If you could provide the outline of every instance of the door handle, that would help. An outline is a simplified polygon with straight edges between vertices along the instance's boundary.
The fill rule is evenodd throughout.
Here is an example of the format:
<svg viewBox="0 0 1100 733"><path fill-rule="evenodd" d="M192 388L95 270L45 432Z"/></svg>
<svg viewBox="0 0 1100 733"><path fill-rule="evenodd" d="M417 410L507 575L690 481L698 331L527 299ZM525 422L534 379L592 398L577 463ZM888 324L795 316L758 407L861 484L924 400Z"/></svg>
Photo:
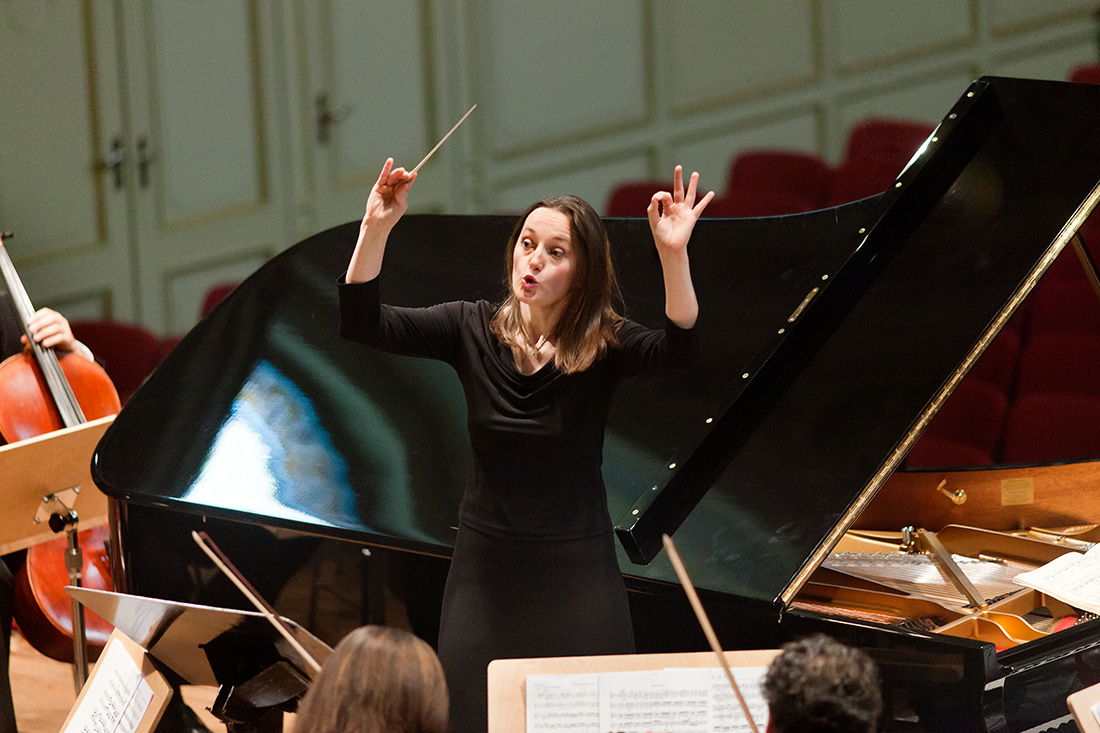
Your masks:
<svg viewBox="0 0 1100 733"><path fill-rule="evenodd" d="M121 189L123 185L123 167L125 156L123 145L120 137L115 137L112 141L111 147L106 157L101 160L96 162L94 166L95 170L100 172L107 171L113 172L114 184L115 189Z"/></svg>
<svg viewBox="0 0 1100 733"><path fill-rule="evenodd" d="M327 93L321 92L315 96L316 122L316 132L318 144L327 144L330 138L332 125L345 119L351 114L352 108L346 105L339 106L334 109L330 107Z"/></svg>
<svg viewBox="0 0 1100 733"><path fill-rule="evenodd" d="M144 136L138 139L137 148L137 163L140 188L146 188L149 181L149 169L150 165L156 158L156 154L149 149L148 141Z"/></svg>

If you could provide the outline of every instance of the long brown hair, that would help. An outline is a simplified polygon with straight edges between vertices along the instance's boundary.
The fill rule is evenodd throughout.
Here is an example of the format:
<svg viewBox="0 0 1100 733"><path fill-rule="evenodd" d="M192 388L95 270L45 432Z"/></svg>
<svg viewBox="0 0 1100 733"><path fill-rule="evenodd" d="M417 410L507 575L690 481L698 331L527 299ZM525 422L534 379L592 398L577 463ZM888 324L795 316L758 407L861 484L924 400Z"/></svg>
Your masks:
<svg viewBox="0 0 1100 733"><path fill-rule="evenodd" d="M509 238L505 256L505 280L507 296L490 322L491 330L505 344L514 348L523 348L518 336L521 330L520 309L511 284L514 250L528 216L538 208L547 208L562 212L569 219L571 242L574 255L574 270L567 304L549 336L554 341L556 366L563 374L586 370L608 348L618 344L617 331L623 320L614 307L622 302L613 266L609 239L598 213L584 200L576 196L568 195L546 199L532 204L519 218Z"/></svg>
<svg viewBox="0 0 1100 733"><path fill-rule="evenodd" d="M369 625L357 628L339 642L300 703L294 726L294 733L445 733L448 719L448 695L443 672L436 655L428 644L409 632L395 628Z"/></svg>

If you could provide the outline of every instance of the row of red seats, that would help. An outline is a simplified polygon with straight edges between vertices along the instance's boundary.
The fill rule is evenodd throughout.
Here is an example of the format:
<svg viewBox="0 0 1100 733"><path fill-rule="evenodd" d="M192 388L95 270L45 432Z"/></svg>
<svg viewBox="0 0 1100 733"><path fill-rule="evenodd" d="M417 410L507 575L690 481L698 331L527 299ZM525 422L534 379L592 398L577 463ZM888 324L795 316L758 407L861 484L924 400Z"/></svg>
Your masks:
<svg viewBox="0 0 1100 733"><path fill-rule="evenodd" d="M164 357L172 350L182 337L178 336L159 337L143 324L102 319L71 320L71 327L75 337L90 348L113 382L123 404L127 401ZM237 283L223 283L210 288L205 295L200 310L200 315L204 316L234 288Z"/></svg>
<svg viewBox="0 0 1100 733"><path fill-rule="evenodd" d="M1091 266L1084 263L1072 247L1068 247L1045 273L1019 311L996 338L948 400L907 456L909 465L949 467L953 466L1051 462L1100 458L1100 295L1085 274ZM1088 254L1095 261L1100 253L1100 215L1093 214L1078 232ZM1100 83L1100 64L1087 64L1072 70L1068 81L1083 83Z"/></svg>
<svg viewBox="0 0 1100 733"><path fill-rule="evenodd" d="M834 206L872 196L888 189L935 128L932 124L914 120L874 117L858 123L849 130L843 160L833 167L817 154L787 149L753 149L740 152L731 159L723 191L708 206L704 215L712 217L750 217L798 213ZM611 191L605 204L605 216L643 217L654 191L669 190L668 180L643 179L623 182ZM1070 71L1069 80L1080 83L1100 83L1100 64L1084 64Z"/></svg>
<svg viewBox="0 0 1100 733"><path fill-rule="evenodd" d="M817 154L791 150L767 149L743 151L732 158L723 190L707 207L704 215L714 217L766 216L805 212L849 202L880 193L887 189L934 129L931 124L907 120L872 118L853 126L849 133L843 162L833 167ZM622 183L611 191L604 209L607 216L642 216L654 192L668 189L668 181L642 180Z"/></svg>
<svg viewBox="0 0 1100 733"><path fill-rule="evenodd" d="M942 467L1058 461L1100 457L1100 296L1085 275L1087 267L1069 247L1042 277L1035 289L953 393L906 457L909 465ZM832 167L815 154L784 150L742 151L731 160L724 191L708 207L704 215L738 217L779 215L809 211L857 200L887 190L933 130L931 125L905 120L869 119L851 128L842 162ZM667 181L628 181L612 191L605 208L608 216L641 216L655 190L667 190ZM1079 233L1095 260L1100 256L1100 217L1098 213L1085 222ZM1100 83L1100 64L1087 64L1072 70L1068 80L1080 83Z"/></svg>
<svg viewBox="0 0 1100 733"><path fill-rule="evenodd" d="M1075 281L1049 281L1053 284L1035 289L1034 300L1016 320L1026 322L1019 330L1007 326L992 342L929 425L906 458L910 466L942 467L1049 462L1100 458L1100 300L1097 293ZM1070 306L1064 310L1055 307L1055 303Z"/></svg>

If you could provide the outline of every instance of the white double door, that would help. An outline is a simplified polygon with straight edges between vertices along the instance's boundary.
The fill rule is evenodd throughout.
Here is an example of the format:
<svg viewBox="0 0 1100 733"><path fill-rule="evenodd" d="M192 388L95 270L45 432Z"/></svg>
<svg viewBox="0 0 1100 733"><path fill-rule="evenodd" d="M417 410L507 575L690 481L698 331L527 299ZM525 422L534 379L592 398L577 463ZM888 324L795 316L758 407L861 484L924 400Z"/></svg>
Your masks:
<svg viewBox="0 0 1100 733"><path fill-rule="evenodd" d="M387 34L429 40L429 4L410 2L258 2L246 0L86 0L82 2L5 1L0 4L0 229L15 233L6 243L34 303L66 308L70 317L103 317L139 321L164 334L178 333L193 325L204 290L217 282L242 279L273 255L306 235L359 216L368 188L387 154L412 159L431 139L434 77L423 46L385 44ZM420 201L440 201L447 191L445 173Z"/></svg>

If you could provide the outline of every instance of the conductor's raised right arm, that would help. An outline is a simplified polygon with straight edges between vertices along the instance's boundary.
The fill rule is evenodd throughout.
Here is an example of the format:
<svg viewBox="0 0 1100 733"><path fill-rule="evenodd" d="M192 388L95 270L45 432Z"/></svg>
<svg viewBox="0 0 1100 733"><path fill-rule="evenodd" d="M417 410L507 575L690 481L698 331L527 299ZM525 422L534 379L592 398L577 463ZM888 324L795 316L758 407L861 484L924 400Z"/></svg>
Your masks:
<svg viewBox="0 0 1100 733"><path fill-rule="evenodd" d="M389 157L369 195L356 246L348 266L345 282L352 283L367 282L377 277L380 272L386 244L390 232L407 209L407 194L418 174L408 174L404 167L393 168L394 160Z"/></svg>

